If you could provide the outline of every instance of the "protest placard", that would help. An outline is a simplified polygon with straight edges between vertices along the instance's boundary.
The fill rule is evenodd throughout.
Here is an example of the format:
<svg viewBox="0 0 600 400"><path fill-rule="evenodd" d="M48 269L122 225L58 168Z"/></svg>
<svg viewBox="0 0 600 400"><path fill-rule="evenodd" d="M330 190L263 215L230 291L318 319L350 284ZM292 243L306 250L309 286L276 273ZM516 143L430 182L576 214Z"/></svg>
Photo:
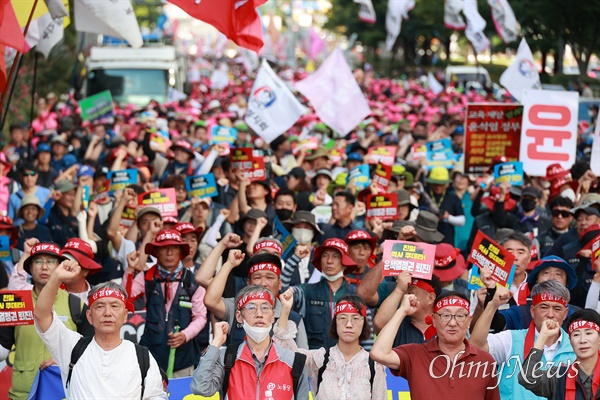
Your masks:
<svg viewBox="0 0 600 400"><path fill-rule="evenodd" d="M592 246L592 258L591 267L592 271L595 271L595 264L596 260L600 257L600 235L593 239Z"/></svg>
<svg viewBox="0 0 600 400"><path fill-rule="evenodd" d="M190 177L185 178L185 183L187 192L190 199L195 197L200 198L209 197L213 197L218 196L218 191L215 178L213 173L209 173L209 174Z"/></svg>
<svg viewBox="0 0 600 400"><path fill-rule="evenodd" d="M506 163L497 164L494 168L494 173L495 183L499 185L504 182L509 182L513 186L523 186L523 166L522 162L510 162Z"/></svg>
<svg viewBox="0 0 600 400"><path fill-rule="evenodd" d="M365 164L360 165L354 168L348 173L347 180L347 185L353 184L359 191L364 189L369 186L370 182L370 173L369 166Z"/></svg>
<svg viewBox="0 0 600 400"><path fill-rule="evenodd" d="M369 221L375 218L379 218L383 221L396 220L398 215L398 200L397 193L382 193L375 195L369 194L366 198L366 219Z"/></svg>
<svg viewBox="0 0 600 400"><path fill-rule="evenodd" d="M33 312L34 308L31 290L7 290L0 290L0 326L3 327L11 326L32 325L34 324Z"/></svg>
<svg viewBox="0 0 600 400"><path fill-rule="evenodd" d="M315 150L318 148L319 142L317 137L310 137L310 138L299 140L293 143L292 144L292 154L294 155L298 155L302 149L307 150L305 151L311 150Z"/></svg>
<svg viewBox="0 0 600 400"><path fill-rule="evenodd" d="M329 223L332 217L332 209L330 205L320 205L322 206L317 206L312 209L311 212L315 217L316 223Z"/></svg>
<svg viewBox="0 0 600 400"><path fill-rule="evenodd" d="M329 157L331 161L331 163L335 165L337 164L341 164L342 158L342 152L338 149L331 149L329 153Z"/></svg>
<svg viewBox="0 0 600 400"><path fill-rule="evenodd" d="M11 250L10 245L11 240L9 236L3 235L1 236L0 237L0 259L4 262L12 262Z"/></svg>
<svg viewBox="0 0 600 400"><path fill-rule="evenodd" d="M254 157L252 148L233 148L230 152L230 156L231 168L235 171L239 170L244 171L250 171L254 168L253 161Z"/></svg>
<svg viewBox="0 0 600 400"><path fill-rule="evenodd" d="M211 133L212 133L211 138L212 144L225 143L234 144L237 139L237 129L235 128L226 127L217 125L213 127Z"/></svg>
<svg viewBox="0 0 600 400"><path fill-rule="evenodd" d="M92 121L104 118L114 117L114 103L110 91L107 90L88 97L79 101L79 105L81 109L81 116L84 121Z"/></svg>
<svg viewBox="0 0 600 400"><path fill-rule="evenodd" d="M89 209L90 196L91 190L90 192L90 187L86 185L84 185L82 191L82 204L86 213Z"/></svg>
<svg viewBox="0 0 600 400"><path fill-rule="evenodd" d="M132 208L125 206L122 212L121 218L120 225L124 227L129 228L134 225L135 219L135 208Z"/></svg>
<svg viewBox="0 0 600 400"><path fill-rule="evenodd" d="M176 193L175 188L163 188L138 195L138 208L141 209L147 207L154 207L158 209L163 217L172 216L176 218L178 214L177 210Z"/></svg>
<svg viewBox="0 0 600 400"><path fill-rule="evenodd" d="M414 160L418 160L422 158L426 158L427 154L427 148L425 144L415 143L411 145L411 155L413 159Z"/></svg>
<svg viewBox="0 0 600 400"><path fill-rule="evenodd" d="M455 162L455 154L452 148L452 144L450 138L445 138L443 139L426 143L426 148L427 166L428 170L437 167L443 167L449 169L453 169Z"/></svg>
<svg viewBox="0 0 600 400"><path fill-rule="evenodd" d="M377 185L379 191L385 193L389 186L392 175L392 166L379 163L376 168L374 175L373 180Z"/></svg>
<svg viewBox="0 0 600 400"><path fill-rule="evenodd" d="M382 264L382 270L383 276L396 276L405 271L413 272L411 277L421 279L431 279L433 273L435 258L435 245L423 243L409 242L389 240L384 241Z"/></svg>
<svg viewBox="0 0 600 400"><path fill-rule="evenodd" d="M264 156L254 156L253 161L253 169L249 171L245 171L246 175L251 182L258 181L262 181L268 179L268 177L265 165Z"/></svg>
<svg viewBox="0 0 600 400"><path fill-rule="evenodd" d="M135 169L126 169L128 170L109 171L107 175L107 180L110 181L109 191L109 195L113 195L115 191L119 190L123 190L130 185L134 185L138 183L138 171Z"/></svg>
<svg viewBox="0 0 600 400"><path fill-rule="evenodd" d="M388 165L393 165L395 161L395 154L396 148L393 146L378 146L376 147L370 147L367 154L368 162L370 164L376 164L380 163Z"/></svg>
<svg viewBox="0 0 600 400"><path fill-rule="evenodd" d="M477 268L484 268L490 271L492 280L505 287L510 289L514 275L515 269L514 265L515 256L505 249L482 232L478 231L476 235L469 255L468 262L473 263L475 267L471 277L470 285L479 279L479 274Z"/></svg>
<svg viewBox="0 0 600 400"><path fill-rule="evenodd" d="M151 133L149 145L152 150L157 152L166 153L171 146L173 142L158 132L153 132L155 133Z"/></svg>
<svg viewBox="0 0 600 400"><path fill-rule="evenodd" d="M287 259L289 255L293 252L296 246L297 242L290 232L286 229L277 216L276 216L274 220L274 228L273 235L275 239L279 240L282 245L283 251L282 255L282 259Z"/></svg>
<svg viewBox="0 0 600 400"><path fill-rule="evenodd" d="M482 173L488 170L492 163L493 156L506 156L510 162L519 160L519 150L521 134L521 128L523 113L523 106L515 104L482 104L470 103L467 107L465 129L465 146L464 169L465 173Z"/></svg>

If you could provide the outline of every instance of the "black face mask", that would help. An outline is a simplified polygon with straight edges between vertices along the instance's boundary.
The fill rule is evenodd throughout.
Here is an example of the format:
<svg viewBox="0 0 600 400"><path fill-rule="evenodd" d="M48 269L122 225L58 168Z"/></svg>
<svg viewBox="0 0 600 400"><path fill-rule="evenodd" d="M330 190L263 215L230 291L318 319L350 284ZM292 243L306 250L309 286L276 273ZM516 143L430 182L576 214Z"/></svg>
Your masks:
<svg viewBox="0 0 600 400"><path fill-rule="evenodd" d="M526 198L521 200L521 205L523 209L525 212L529 212L535 209L536 205L536 204L535 200Z"/></svg>
<svg viewBox="0 0 600 400"><path fill-rule="evenodd" d="M278 217L280 221L284 221L289 220L292 216L293 212L292 210L282 209L277 209L279 210L275 210L276 214Z"/></svg>

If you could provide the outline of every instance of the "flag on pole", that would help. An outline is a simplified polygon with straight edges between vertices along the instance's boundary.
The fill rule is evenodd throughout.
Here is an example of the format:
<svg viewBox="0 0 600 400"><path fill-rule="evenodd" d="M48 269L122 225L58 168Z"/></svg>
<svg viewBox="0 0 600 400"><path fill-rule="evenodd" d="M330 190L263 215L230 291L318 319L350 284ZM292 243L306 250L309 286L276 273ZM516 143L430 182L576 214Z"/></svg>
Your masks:
<svg viewBox="0 0 600 400"><path fill-rule="evenodd" d="M440 93L444 90L444 88L430 71L428 74L428 84L431 91L436 95Z"/></svg>
<svg viewBox="0 0 600 400"><path fill-rule="evenodd" d="M50 52L55 45L63 39L64 31L65 18L59 18L53 19L50 13L46 13L32 22L26 36L26 41L30 48L35 47L36 51L41 53L47 59Z"/></svg>
<svg viewBox="0 0 600 400"><path fill-rule="evenodd" d="M0 0L0 44L2 44L13 48L22 53L26 52L27 46L13 7L10 0Z"/></svg>
<svg viewBox="0 0 600 400"><path fill-rule="evenodd" d="M371 111L366 100L357 83L344 57L342 50L338 46L328 57L316 72L303 80L296 83L295 88L309 99L321 120L340 134L345 135L351 131L363 120L369 115Z"/></svg>
<svg viewBox="0 0 600 400"><path fill-rule="evenodd" d="M63 18L61 17L66 17L69 15L66 7L61 0L44 0L45 3L52 18L52 19Z"/></svg>
<svg viewBox="0 0 600 400"><path fill-rule="evenodd" d="M6 47L4 44L0 44L0 93L4 93L6 86L7 75L5 58L6 56Z"/></svg>
<svg viewBox="0 0 600 400"><path fill-rule="evenodd" d="M491 9L492 18L498 33L505 43L516 41L518 37L520 29L519 23L518 23L511 7L507 0L487 0L488 3Z"/></svg>
<svg viewBox="0 0 600 400"><path fill-rule="evenodd" d="M306 111L305 107L299 102L291 91L280 78L276 75L264 58L252 88L245 117L245 121L249 127L268 143L272 142L276 138L293 126L293 125Z"/></svg>
<svg viewBox="0 0 600 400"><path fill-rule="evenodd" d="M514 98L521 102L523 89L541 89L541 84L538 71L535 65L532 53L524 37L519 44L516 56L513 62L504 72L500 78L500 84L506 88Z"/></svg>
<svg viewBox="0 0 600 400"><path fill-rule="evenodd" d="M354 2L359 4L360 8L358 16L361 21L372 24L376 23L376 13L373 6L372 0L354 0Z"/></svg>
<svg viewBox="0 0 600 400"><path fill-rule="evenodd" d="M130 0L113 0L109 1L87 0L75 0L75 11L74 9L76 29L83 32L89 32L111 36L126 40L133 47L138 48L143 45L143 41L139 26Z"/></svg>
<svg viewBox="0 0 600 400"><path fill-rule="evenodd" d="M479 13L477 7L477 0L463 0L463 13L467 20L467 26L465 31L465 35L472 45L476 53L480 53L490 47L490 42L486 35L483 32L486 26L486 21Z"/></svg>
<svg viewBox="0 0 600 400"><path fill-rule="evenodd" d="M386 47L387 51L391 51L401 30L402 19L408 19L408 12L414 8L415 4L415 0L388 0L388 7L386 15L386 28L387 32L386 41Z"/></svg>
<svg viewBox="0 0 600 400"><path fill-rule="evenodd" d="M456 30L462 30L466 28L465 22L463 18L460 14L463 8L463 0L445 0L444 11L444 25L449 28Z"/></svg>
<svg viewBox="0 0 600 400"><path fill-rule="evenodd" d="M251 50L257 53L263 46L263 38L262 25L258 14L256 8L268 1L266 0L167 0L172 4L176 5L191 16L195 18L203 21L213 26L241 47Z"/></svg>

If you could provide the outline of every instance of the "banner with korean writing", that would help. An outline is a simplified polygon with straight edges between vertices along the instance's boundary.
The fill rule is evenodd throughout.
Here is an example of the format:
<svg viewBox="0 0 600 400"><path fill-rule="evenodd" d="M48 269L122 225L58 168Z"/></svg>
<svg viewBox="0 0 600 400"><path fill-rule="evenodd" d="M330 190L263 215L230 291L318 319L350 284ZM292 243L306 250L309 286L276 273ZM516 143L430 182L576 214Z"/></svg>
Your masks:
<svg viewBox="0 0 600 400"><path fill-rule="evenodd" d="M373 219L378 218L384 221L388 221L397 219L398 213L398 200L397 193L382 193L375 195L369 194L366 198L366 218L368 221Z"/></svg>
<svg viewBox="0 0 600 400"><path fill-rule="evenodd" d="M317 137L312 137L300 140L299 140L293 143L292 144L292 154L294 155L298 155L302 149L307 150L305 151L311 150L315 150L319 147L319 142Z"/></svg>
<svg viewBox="0 0 600 400"><path fill-rule="evenodd" d="M419 160L422 158L426 158L427 154L427 148L425 144L415 143L413 143L411 147L411 155L414 161L415 160Z"/></svg>
<svg viewBox="0 0 600 400"><path fill-rule="evenodd" d="M245 175L251 182L258 181L263 181L269 179L265 165L264 158L263 156L254 156L253 161L253 169L249 171L245 171Z"/></svg>
<svg viewBox="0 0 600 400"><path fill-rule="evenodd" d="M385 240L383 249L382 270L383 276L399 276L401 272L406 271L412 272L412 277L420 279L431 279L433 273L435 258L435 245L430 244L389 240Z"/></svg>
<svg viewBox="0 0 600 400"><path fill-rule="evenodd" d="M157 152L166 153L172 145L172 141L166 137L159 133L156 132L152 133L151 132L149 145L152 150Z"/></svg>
<svg viewBox="0 0 600 400"><path fill-rule="evenodd" d="M211 135L212 144L225 143L234 144L237 139L237 129L235 128L220 126L217 125L212 128Z"/></svg>
<svg viewBox="0 0 600 400"><path fill-rule="evenodd" d="M378 190L381 192L386 192L389 186L392 175L392 167L393 166L379 163L377 166L373 177L373 181L377 184Z"/></svg>
<svg viewBox="0 0 600 400"><path fill-rule="evenodd" d="M360 165L354 168L348 173L347 180L347 185L353 184L357 190L362 190L369 186L370 182L370 175L369 166L365 164Z"/></svg>
<svg viewBox="0 0 600 400"><path fill-rule="evenodd" d="M510 162L506 163L497 164L494 168L494 176L496 184L500 184L507 181L513 186L523 186L523 166L522 162Z"/></svg>
<svg viewBox="0 0 600 400"><path fill-rule="evenodd" d="M545 176L547 167L552 164L559 163L563 168L568 170L575 162L578 137L577 133L579 98L578 92L568 91L563 92L540 90L524 90L523 95L523 121L520 144L520 159L523 163L524 172L531 176Z"/></svg>
<svg viewBox="0 0 600 400"><path fill-rule="evenodd" d="M131 208L126 206L123 210L121 215L120 226L121 226L125 228L130 228L134 224L136 217L135 212L136 208Z"/></svg>
<svg viewBox="0 0 600 400"><path fill-rule="evenodd" d="M107 90L86 98L79 101L79 105L81 109L81 116L84 121L92 121L104 118L114 117L114 105L110 90Z"/></svg>
<svg viewBox="0 0 600 400"><path fill-rule="evenodd" d="M82 191L82 205L86 213L89 209L90 196L91 194L90 186L84 185Z"/></svg>
<svg viewBox="0 0 600 400"><path fill-rule="evenodd" d="M396 148L393 146L379 146L377 147L370 147L367 154L368 162L370 164L376 164L380 163L388 165L393 165L395 161L395 156Z"/></svg>
<svg viewBox="0 0 600 400"><path fill-rule="evenodd" d="M426 143L427 152L426 153L428 170L437 167L443 167L449 169L453 169L455 162L455 154L452 148L452 144L450 138L445 138L443 139Z"/></svg>
<svg viewBox="0 0 600 400"><path fill-rule="evenodd" d="M509 161L518 161L523 111L523 106L515 104L482 104L472 103L467 106L465 129L465 146L464 169L465 173L482 173L487 171L492 164L493 157L500 156L506 156Z"/></svg>
<svg viewBox="0 0 600 400"><path fill-rule="evenodd" d="M186 178L185 183L187 192L190 199L195 197L200 198L209 197L213 197L218 196L217 184L213 173L209 173L209 174L197 176L189 177Z"/></svg>
<svg viewBox="0 0 600 400"><path fill-rule="evenodd" d="M164 188L157 190L143 193L138 196L138 208L141 209L147 207L153 207L157 208L163 217L171 216L176 218L178 214L175 188Z"/></svg>
<svg viewBox="0 0 600 400"><path fill-rule="evenodd" d="M109 195L113 195L115 191L119 190L123 190L130 185L134 185L138 183L138 171L135 169L126 169L128 170L108 171L107 178L110 182L109 191Z"/></svg>
<svg viewBox="0 0 600 400"><path fill-rule="evenodd" d="M12 262L12 256L11 252L10 243L11 241L9 236L3 235L1 236L0 237L0 259L4 262Z"/></svg>
<svg viewBox="0 0 600 400"><path fill-rule="evenodd" d="M280 241L282 245L283 251L281 258L285 260L291 255L294 250L296 246L297 242L290 232L286 229L277 216L276 216L274 220L274 229L273 234L274 238Z"/></svg>
<svg viewBox="0 0 600 400"><path fill-rule="evenodd" d="M600 258L600 235L599 235L592 240L592 249L591 260L592 258L591 267L592 271L595 271L595 263L598 258Z"/></svg>
<svg viewBox="0 0 600 400"><path fill-rule="evenodd" d="M476 268L485 268L491 272L491 279L506 288L510 288L516 268L513 264L516 257L505 249L482 232L478 231L476 235L469 255L468 262L473 263L475 267L470 279L469 285L477 284L479 278L479 274ZM483 286L480 283L479 287Z"/></svg>
<svg viewBox="0 0 600 400"><path fill-rule="evenodd" d="M0 290L0 327L27 325L34 325L33 312L34 308L31 290L10 290Z"/></svg>
<svg viewBox="0 0 600 400"><path fill-rule="evenodd" d="M230 152L230 156L231 166L232 170L251 171L253 168L253 152L252 148L233 148Z"/></svg>

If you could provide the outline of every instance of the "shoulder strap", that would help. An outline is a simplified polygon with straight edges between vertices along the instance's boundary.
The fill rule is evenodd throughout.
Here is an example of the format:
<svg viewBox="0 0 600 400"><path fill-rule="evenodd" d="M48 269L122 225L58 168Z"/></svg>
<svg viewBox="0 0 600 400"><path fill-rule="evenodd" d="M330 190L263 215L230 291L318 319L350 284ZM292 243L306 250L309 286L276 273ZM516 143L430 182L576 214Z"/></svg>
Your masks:
<svg viewBox="0 0 600 400"><path fill-rule="evenodd" d="M225 398L227 394L229 377L232 369L236 360L237 353L240 343L235 343L227 346L225 354L224 363L224 377L222 387L222 398Z"/></svg>
<svg viewBox="0 0 600 400"><path fill-rule="evenodd" d="M87 336L79 339L79 340L74 347L71 353L71 358L69 366L69 370L65 386L68 388L70 381L72 373L73 368L76 363L91 342L94 336Z"/></svg>
<svg viewBox="0 0 600 400"><path fill-rule="evenodd" d="M368 362L370 371L370 382L371 394L373 390L373 386L375 375L375 363L373 359L369 356Z"/></svg>
<svg viewBox="0 0 600 400"><path fill-rule="evenodd" d="M82 321L82 312L81 299L73 294L69 293L68 299L70 311L72 319L75 324L75 325L79 326Z"/></svg>
<svg viewBox="0 0 600 400"><path fill-rule="evenodd" d="M298 390L301 377L305 367L307 355L299 353L295 353L295 355L292 367L293 388L294 392L294 400L298 400L297 395Z"/></svg>
<svg viewBox="0 0 600 400"><path fill-rule="evenodd" d="M315 396L318 393L319 387L321 383L323 378L323 374L326 369L329 359L329 355L330 349L327 349L324 356L324 361L322 367L318 370L317 384Z"/></svg>
<svg viewBox="0 0 600 400"><path fill-rule="evenodd" d="M145 387L145 379L150 366L149 356L149 352L147 348L136 343L134 343L137 357L141 375L142 380L141 387L142 385L141 395L140 399L144 399L143 398Z"/></svg>

